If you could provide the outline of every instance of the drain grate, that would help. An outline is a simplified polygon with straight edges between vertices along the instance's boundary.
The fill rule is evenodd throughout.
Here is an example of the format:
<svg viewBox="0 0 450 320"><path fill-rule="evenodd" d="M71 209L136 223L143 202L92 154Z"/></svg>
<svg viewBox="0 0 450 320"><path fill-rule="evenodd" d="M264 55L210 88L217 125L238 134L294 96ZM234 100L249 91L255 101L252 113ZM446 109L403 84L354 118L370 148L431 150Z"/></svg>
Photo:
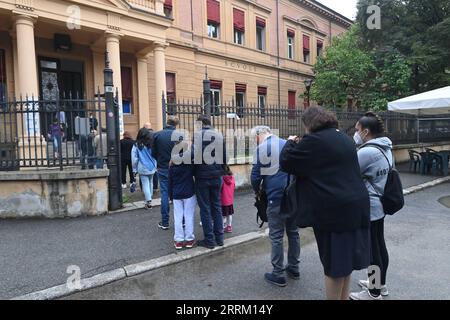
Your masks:
<svg viewBox="0 0 450 320"><path fill-rule="evenodd" d="M440 203L448 208L450 208L450 196L445 196L447 197L444 197L438 200Z"/></svg>

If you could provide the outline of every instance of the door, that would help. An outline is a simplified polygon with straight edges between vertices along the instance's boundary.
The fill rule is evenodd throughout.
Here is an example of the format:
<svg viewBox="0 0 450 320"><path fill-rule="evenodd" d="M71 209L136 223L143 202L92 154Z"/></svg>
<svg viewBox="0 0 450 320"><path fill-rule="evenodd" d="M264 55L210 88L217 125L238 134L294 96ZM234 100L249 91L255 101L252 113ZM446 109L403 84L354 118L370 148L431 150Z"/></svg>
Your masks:
<svg viewBox="0 0 450 320"><path fill-rule="evenodd" d="M40 118L41 132L45 138L48 138L49 127L52 124L56 117L58 107L56 102L59 98L60 90L58 74L59 66L59 60L50 58L40 58L39 63L40 95L42 103L40 105Z"/></svg>

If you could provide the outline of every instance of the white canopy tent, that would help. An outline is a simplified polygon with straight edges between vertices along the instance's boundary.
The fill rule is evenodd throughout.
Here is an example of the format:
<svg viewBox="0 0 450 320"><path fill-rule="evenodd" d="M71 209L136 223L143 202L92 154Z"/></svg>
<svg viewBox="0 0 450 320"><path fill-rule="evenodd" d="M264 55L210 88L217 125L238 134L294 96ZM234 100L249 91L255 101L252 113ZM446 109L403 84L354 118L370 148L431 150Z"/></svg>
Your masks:
<svg viewBox="0 0 450 320"><path fill-rule="evenodd" d="M450 114L450 86L407 97L388 103L388 110L408 114L417 115L417 140L420 144L420 121L434 120L438 120L438 118L422 118L424 116L428 116ZM440 119L450 119L450 118L439 118Z"/></svg>
<svg viewBox="0 0 450 320"><path fill-rule="evenodd" d="M393 111L417 115L441 115L450 112L450 86L438 89L407 97L388 103L388 110Z"/></svg>

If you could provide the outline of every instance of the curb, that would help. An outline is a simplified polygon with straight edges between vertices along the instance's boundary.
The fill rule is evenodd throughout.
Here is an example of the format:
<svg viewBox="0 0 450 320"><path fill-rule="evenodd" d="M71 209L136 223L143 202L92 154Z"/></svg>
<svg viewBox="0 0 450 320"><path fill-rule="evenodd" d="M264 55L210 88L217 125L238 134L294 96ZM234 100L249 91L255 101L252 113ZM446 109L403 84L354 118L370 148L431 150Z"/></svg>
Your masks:
<svg viewBox="0 0 450 320"><path fill-rule="evenodd" d="M425 190L425 189L433 187L447 182L450 182L450 176L446 177L445 177L437 179L418 185L408 188L403 190L403 194L406 195L412 194L417 192Z"/></svg>
<svg viewBox="0 0 450 320"><path fill-rule="evenodd" d="M252 232L234 237L228 239L223 247L216 247L212 250L204 248L198 247L189 250L171 254L139 263L129 265L110 271L106 272L81 280L81 288L70 288L65 284L56 286L10 299L11 300L48 300L61 298L72 294L103 286L113 282L154 270L170 265L190 260L197 257L210 255L210 254L243 244L269 237L268 236L268 228L258 232Z"/></svg>
<svg viewBox="0 0 450 320"><path fill-rule="evenodd" d="M403 193L405 196L414 193L448 182L450 182L450 176L447 177L439 178L425 183L414 186L408 188L403 190ZM121 213L136 210L143 209L145 205L145 201L138 201L131 203L125 203L123 208L118 210L107 212L109 214ZM161 204L161 198L156 198L152 200L153 207L159 207ZM244 187L242 190L246 190Z"/></svg>
<svg viewBox="0 0 450 320"><path fill-rule="evenodd" d="M171 254L165 256L134 264L129 265L103 273L81 280L81 289L70 288L65 284L60 285L39 291L12 298L11 300L48 300L61 298L76 293L103 286L113 282L165 267L166 266L187 261L201 256L205 256L243 244L269 237L267 228L258 232L252 232L234 237L228 239L223 247L216 247L212 250L204 248L197 247L193 249ZM450 176L449 176L404 189L403 194L407 195L421 191L450 181ZM126 204L124 208L110 213L117 213L141 209L144 205L144 201ZM160 206L160 199L154 199L154 206Z"/></svg>

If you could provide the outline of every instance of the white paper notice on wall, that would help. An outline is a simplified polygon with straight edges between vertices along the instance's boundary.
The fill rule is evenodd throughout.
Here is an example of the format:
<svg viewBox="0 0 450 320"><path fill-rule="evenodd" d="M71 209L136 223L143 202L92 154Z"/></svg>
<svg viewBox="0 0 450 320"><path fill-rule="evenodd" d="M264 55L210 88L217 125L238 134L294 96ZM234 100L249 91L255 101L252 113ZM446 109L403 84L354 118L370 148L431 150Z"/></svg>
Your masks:
<svg viewBox="0 0 450 320"><path fill-rule="evenodd" d="M28 98L27 102L24 107L25 107L25 116L23 117L24 121L24 124L25 134L29 136L40 135L40 127L39 106L38 101L33 100L33 98Z"/></svg>
<svg viewBox="0 0 450 320"><path fill-rule="evenodd" d="M235 113L227 113L227 119L234 119L238 120L240 119L238 115Z"/></svg>

